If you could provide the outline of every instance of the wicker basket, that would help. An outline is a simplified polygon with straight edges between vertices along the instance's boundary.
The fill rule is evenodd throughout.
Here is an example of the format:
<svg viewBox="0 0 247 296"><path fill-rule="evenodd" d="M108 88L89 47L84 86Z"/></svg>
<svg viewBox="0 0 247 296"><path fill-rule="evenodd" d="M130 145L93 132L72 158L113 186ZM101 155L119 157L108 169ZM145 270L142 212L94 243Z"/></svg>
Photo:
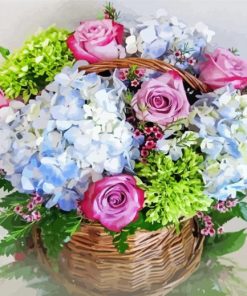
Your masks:
<svg viewBox="0 0 247 296"><path fill-rule="evenodd" d="M36 252L40 261L52 276L69 291L70 295L83 296L139 296L163 296L167 294L176 286L185 280L196 270L200 263L203 246L203 239L198 230L196 221L194 218L181 222L181 231L178 235L173 227L167 228L152 232L140 230L128 238L129 248L125 254L119 254L112 243L112 237L106 233L103 227L99 224L95 223L82 225L80 229L65 246L60 256L59 262L60 268L60 272L54 272L47 257L40 238L39 230L34 230L33 237ZM154 60L134 58L128 58L99 63L79 68L89 73L93 72L98 73L117 68L127 68L133 65L165 72L172 69L177 71L188 84L193 88L203 92L208 92L209 88L192 75L184 71L179 70L164 62Z"/></svg>

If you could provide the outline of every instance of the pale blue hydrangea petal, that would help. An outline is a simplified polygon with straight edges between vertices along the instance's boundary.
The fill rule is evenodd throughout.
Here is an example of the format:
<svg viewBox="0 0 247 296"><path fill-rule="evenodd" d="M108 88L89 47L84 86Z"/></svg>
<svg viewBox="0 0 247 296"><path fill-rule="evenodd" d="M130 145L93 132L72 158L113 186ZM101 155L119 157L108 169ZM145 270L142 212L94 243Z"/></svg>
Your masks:
<svg viewBox="0 0 247 296"><path fill-rule="evenodd" d="M58 206L64 211L69 211L73 210L77 208L77 203L81 198L76 192L72 190L64 189L60 194L58 198Z"/></svg>
<svg viewBox="0 0 247 296"><path fill-rule="evenodd" d="M154 59L161 57L166 51L167 49L168 43L165 41L161 39L157 39L154 41L146 47L145 52L147 55Z"/></svg>

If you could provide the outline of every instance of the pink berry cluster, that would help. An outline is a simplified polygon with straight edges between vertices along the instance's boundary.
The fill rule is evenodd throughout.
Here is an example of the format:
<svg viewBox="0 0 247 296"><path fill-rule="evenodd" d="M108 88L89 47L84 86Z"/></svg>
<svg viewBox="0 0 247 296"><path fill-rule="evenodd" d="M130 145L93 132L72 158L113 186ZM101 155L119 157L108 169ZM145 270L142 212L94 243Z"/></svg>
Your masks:
<svg viewBox="0 0 247 296"><path fill-rule="evenodd" d="M129 80L132 87L138 87L140 84L143 77L145 73L145 69L141 68L134 69L130 68L129 69L125 68L126 69L120 69L118 74L118 78L123 81L125 81Z"/></svg>
<svg viewBox="0 0 247 296"><path fill-rule="evenodd" d="M197 62L197 60L193 57L186 58L182 51L181 50L177 50L174 52L174 56L178 62L179 61L181 63L187 62L189 65L194 66Z"/></svg>
<svg viewBox="0 0 247 296"><path fill-rule="evenodd" d="M214 206L212 207L216 210L222 213L226 213L227 212L232 208L233 208L238 204L238 200L236 199L229 199L225 201L220 201Z"/></svg>
<svg viewBox="0 0 247 296"><path fill-rule="evenodd" d="M41 218L41 214L38 209L38 206L42 204L44 202L43 198L36 193L28 203L26 206L19 205L15 206L14 211L17 215L21 216L26 222L30 222L39 221Z"/></svg>
<svg viewBox="0 0 247 296"><path fill-rule="evenodd" d="M156 125L152 125L154 126L148 126L144 127L143 131L140 129L136 129L134 132L134 136L137 137L144 136L144 141L140 148L142 160L146 161L145 160L148 156L151 150L155 149L157 141L161 139L163 137L163 133L160 127Z"/></svg>
<svg viewBox="0 0 247 296"><path fill-rule="evenodd" d="M201 234L205 236L211 236L211 237L215 235L216 233L216 231L214 223L212 221L212 217L211 217L208 215L204 215L204 213L198 211L197 216L203 224L205 228L201 229ZM218 235L219 234L222 234L224 232L223 227L219 227L217 230Z"/></svg>

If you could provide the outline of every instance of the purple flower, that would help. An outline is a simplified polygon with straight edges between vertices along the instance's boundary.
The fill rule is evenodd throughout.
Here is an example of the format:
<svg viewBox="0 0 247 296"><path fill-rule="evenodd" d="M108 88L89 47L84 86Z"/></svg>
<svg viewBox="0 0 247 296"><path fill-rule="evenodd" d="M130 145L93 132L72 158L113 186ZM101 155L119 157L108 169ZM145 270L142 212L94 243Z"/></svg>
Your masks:
<svg viewBox="0 0 247 296"><path fill-rule="evenodd" d="M174 71L170 71L156 79L152 79L143 83L141 88L136 94L133 98L131 104L136 113L136 117L140 120L157 123L164 126L180 118L185 117L189 114L189 109L190 105L187 99L183 84L182 78Z"/></svg>
<svg viewBox="0 0 247 296"><path fill-rule="evenodd" d="M80 209L87 219L99 221L103 226L112 231L119 232L126 226L133 221L138 218L138 212L143 208L144 202L144 191L137 186L134 177L126 174L116 175L117 176L106 177L90 185L84 195L84 199L79 204Z"/></svg>

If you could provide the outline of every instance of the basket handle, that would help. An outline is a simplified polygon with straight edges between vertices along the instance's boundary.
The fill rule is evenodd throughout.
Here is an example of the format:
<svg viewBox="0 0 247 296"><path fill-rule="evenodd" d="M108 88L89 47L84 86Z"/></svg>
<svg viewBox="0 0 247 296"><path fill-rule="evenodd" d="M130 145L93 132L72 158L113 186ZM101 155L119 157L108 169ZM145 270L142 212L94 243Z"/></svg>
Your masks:
<svg viewBox="0 0 247 296"><path fill-rule="evenodd" d="M98 73L117 68L128 68L134 65L139 67L144 68L155 70L162 72L166 72L170 70L174 70L194 89L206 93L210 91L210 88L193 75L170 64L166 62L154 59L134 58L125 58L121 59L115 59L107 61L103 61L98 63L88 65L79 67L79 71L85 71L88 73Z"/></svg>

